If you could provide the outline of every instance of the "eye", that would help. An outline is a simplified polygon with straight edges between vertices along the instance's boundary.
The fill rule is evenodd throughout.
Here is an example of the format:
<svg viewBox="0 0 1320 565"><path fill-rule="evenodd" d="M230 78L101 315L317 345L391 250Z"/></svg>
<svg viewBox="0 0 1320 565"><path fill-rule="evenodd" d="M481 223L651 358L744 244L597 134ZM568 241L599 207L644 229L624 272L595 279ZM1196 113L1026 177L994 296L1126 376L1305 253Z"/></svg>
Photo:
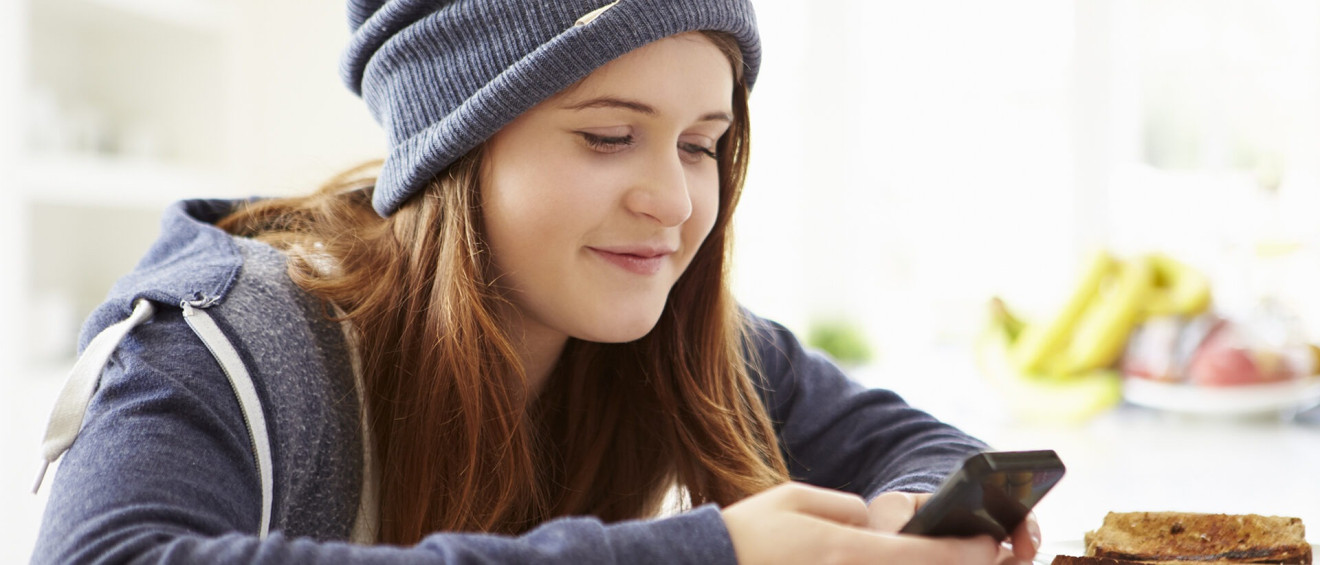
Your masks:
<svg viewBox="0 0 1320 565"><path fill-rule="evenodd" d="M634 143L634 139L632 135L617 136L605 136L582 131L577 132L591 149L604 153L613 153L621 151Z"/></svg>
<svg viewBox="0 0 1320 565"><path fill-rule="evenodd" d="M695 143L687 142L679 142L678 147L684 154L685 160L691 163L696 163L707 157L713 160L718 160L718 157L712 148Z"/></svg>

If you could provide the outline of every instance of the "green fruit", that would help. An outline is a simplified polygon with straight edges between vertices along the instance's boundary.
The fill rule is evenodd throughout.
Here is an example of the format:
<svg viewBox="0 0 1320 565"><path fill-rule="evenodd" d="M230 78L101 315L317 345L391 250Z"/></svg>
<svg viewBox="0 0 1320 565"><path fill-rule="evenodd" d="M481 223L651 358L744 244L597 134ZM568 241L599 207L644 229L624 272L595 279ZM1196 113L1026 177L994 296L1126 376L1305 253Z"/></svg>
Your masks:
<svg viewBox="0 0 1320 565"><path fill-rule="evenodd" d="M841 363L855 365L865 363L872 359L872 350L860 327L852 323L841 320L829 320L813 323L809 329L806 341L808 345L826 352L835 360Z"/></svg>

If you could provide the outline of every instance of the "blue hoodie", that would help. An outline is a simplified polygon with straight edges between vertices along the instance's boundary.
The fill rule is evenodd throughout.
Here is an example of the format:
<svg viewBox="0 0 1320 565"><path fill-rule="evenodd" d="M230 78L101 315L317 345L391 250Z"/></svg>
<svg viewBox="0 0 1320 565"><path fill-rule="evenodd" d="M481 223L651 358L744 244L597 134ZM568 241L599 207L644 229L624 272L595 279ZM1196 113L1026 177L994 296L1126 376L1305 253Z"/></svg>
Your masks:
<svg viewBox="0 0 1320 565"><path fill-rule="evenodd" d="M240 205L237 201L183 201L166 210L160 237L134 271L119 281L87 322L79 342L90 376L85 393L71 393L73 407L90 397L85 410L60 411L51 425L69 430L69 445L55 477L32 562L37 563L562 563L736 563L733 549L718 508L708 504L671 517L606 524L590 516L555 519L521 536L439 532L410 547L359 545L348 540L370 538L375 518L371 457L348 334L325 316L322 304L287 278L284 254L260 242L231 236L211 225ZM909 406L890 391L865 389L847 378L827 358L805 349L783 326L753 317L763 396L793 480L860 494L868 500L885 491L930 492L967 456L987 446ZM47 454L53 460L64 445Z"/></svg>

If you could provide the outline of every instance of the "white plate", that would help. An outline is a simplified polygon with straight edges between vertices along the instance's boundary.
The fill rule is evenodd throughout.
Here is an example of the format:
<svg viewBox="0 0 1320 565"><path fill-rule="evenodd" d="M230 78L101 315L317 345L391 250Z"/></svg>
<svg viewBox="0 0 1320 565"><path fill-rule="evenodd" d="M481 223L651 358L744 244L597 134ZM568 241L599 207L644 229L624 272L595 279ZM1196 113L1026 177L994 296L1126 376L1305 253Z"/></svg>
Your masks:
<svg viewBox="0 0 1320 565"><path fill-rule="evenodd" d="M1134 404L1174 412L1208 415L1249 415L1308 408L1320 403L1320 377L1277 383L1215 387L1164 383L1133 377L1124 378L1123 391L1125 399Z"/></svg>
<svg viewBox="0 0 1320 565"><path fill-rule="evenodd" d="M1056 542L1044 541L1033 563L1044 565L1049 565L1055 556L1059 555L1078 556L1082 556L1085 552L1085 545L1083 540L1065 540ZM1320 546L1312 544L1313 554L1320 554ZM1187 562L1190 564L1196 563L1194 562Z"/></svg>

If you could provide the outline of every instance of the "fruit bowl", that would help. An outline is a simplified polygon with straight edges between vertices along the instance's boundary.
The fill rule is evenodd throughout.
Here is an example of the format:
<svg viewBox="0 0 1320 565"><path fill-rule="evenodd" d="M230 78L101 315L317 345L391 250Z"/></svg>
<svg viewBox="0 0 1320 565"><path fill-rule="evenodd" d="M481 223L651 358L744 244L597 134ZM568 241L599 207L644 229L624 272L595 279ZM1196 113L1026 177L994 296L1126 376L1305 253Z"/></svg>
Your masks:
<svg viewBox="0 0 1320 565"><path fill-rule="evenodd" d="M1184 383L1171 383L1136 377L1123 378L1123 397L1130 403L1160 410L1179 413L1205 415L1245 416L1304 410L1320 404L1320 375L1277 382L1220 386L1209 386Z"/></svg>

